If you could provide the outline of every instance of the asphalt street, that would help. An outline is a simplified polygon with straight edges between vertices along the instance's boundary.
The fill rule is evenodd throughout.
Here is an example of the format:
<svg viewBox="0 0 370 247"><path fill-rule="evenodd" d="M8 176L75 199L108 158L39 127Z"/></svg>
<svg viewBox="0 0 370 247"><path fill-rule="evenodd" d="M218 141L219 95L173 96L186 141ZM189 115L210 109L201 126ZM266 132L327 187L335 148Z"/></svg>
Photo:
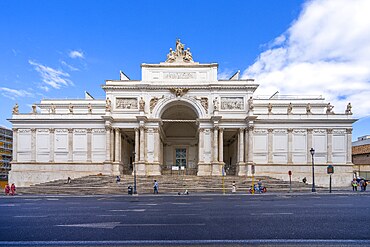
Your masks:
<svg viewBox="0 0 370 247"><path fill-rule="evenodd" d="M267 194L257 195L191 195L171 196L161 195L127 196L55 197L38 196L0 197L1 222L0 227L0 246L21 245L62 245L66 246L89 245L98 245L113 246L130 244L137 245L188 245L205 245L233 245L244 244L265 246L278 245L301 245L310 244L342 246L370 246L370 192L353 194L331 195L310 194L306 195L271 195Z"/></svg>

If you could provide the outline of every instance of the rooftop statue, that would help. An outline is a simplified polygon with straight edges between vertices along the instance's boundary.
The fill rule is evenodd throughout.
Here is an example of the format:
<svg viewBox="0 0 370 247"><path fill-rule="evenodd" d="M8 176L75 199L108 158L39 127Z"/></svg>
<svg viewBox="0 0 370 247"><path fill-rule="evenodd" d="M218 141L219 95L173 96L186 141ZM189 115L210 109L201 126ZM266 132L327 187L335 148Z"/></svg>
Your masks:
<svg viewBox="0 0 370 247"><path fill-rule="evenodd" d="M352 109L351 111L352 108L351 103L348 103L346 110L345 109L345 114L350 115L352 115Z"/></svg>
<svg viewBox="0 0 370 247"><path fill-rule="evenodd" d="M332 111L334 107L334 106L329 103L328 103L326 107L327 107L326 114L334 114L334 112Z"/></svg>
<svg viewBox="0 0 370 247"><path fill-rule="evenodd" d="M181 40L177 38L176 43L176 49L174 52L171 47L168 54L167 53L167 58L166 62L168 63L179 62L187 62L185 63L193 62L192 53L190 52L190 48L187 48L185 51L185 45L179 41Z"/></svg>
<svg viewBox="0 0 370 247"><path fill-rule="evenodd" d="M11 113L15 114L19 114L19 107L17 103L16 103L14 107L13 108L13 112Z"/></svg>

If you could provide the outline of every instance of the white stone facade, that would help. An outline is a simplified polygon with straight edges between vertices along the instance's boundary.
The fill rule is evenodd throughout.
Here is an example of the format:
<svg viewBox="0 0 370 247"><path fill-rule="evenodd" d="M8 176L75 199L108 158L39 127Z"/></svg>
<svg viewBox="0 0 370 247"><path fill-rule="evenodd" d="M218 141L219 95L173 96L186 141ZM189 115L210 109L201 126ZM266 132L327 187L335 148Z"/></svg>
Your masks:
<svg viewBox="0 0 370 247"><path fill-rule="evenodd" d="M181 172L201 176L221 176L224 168L227 175L250 176L254 165L255 175L272 177L288 180L288 170L293 171L293 179L300 180L305 176L310 183L312 164L312 157L309 151L313 147L316 152L314 156L316 185L328 185L327 164L335 165L334 186L346 186L352 178L353 166L351 159L351 136L353 119L350 113L334 114L322 97L259 97L253 95L258 86L253 79L239 79L239 74L235 74L230 80L217 80L217 64L201 64L193 62L190 50L182 50L178 41L176 51L171 51L166 62L158 64L142 64L142 81L131 80L121 72L120 80L107 80L103 88L106 93L106 100L96 100L90 97L80 100L42 100L37 106L39 111L28 114L21 114L15 111L12 118L14 142L12 169L8 178L19 186L28 186L32 184L70 177L71 178L100 173L109 175L132 174L134 167L139 176L168 174Z"/></svg>

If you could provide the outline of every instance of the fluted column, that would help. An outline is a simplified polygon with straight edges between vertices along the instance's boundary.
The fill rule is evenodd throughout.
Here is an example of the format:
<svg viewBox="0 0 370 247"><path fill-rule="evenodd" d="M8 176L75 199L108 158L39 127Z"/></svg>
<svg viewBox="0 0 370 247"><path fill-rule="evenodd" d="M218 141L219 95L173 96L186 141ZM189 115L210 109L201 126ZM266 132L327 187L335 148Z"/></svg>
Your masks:
<svg viewBox="0 0 370 247"><path fill-rule="evenodd" d="M218 162L218 129L216 126L213 130L213 139L214 137L213 142L213 162Z"/></svg>
<svg viewBox="0 0 370 247"><path fill-rule="evenodd" d="M73 130L74 129L70 128L68 130L68 151L69 149L68 154L68 161L71 162L73 161Z"/></svg>
<svg viewBox="0 0 370 247"><path fill-rule="evenodd" d="M17 162L17 153L18 137L18 129L16 128L11 129L13 130L13 141L12 148L13 146L12 155L12 160L13 162Z"/></svg>
<svg viewBox="0 0 370 247"><path fill-rule="evenodd" d="M199 140L198 144L199 154L198 153L199 157L199 158L198 162L200 163L204 163L204 157L203 153L204 147L204 130L205 129L201 128L199 130L199 138L198 136Z"/></svg>
<svg viewBox="0 0 370 247"><path fill-rule="evenodd" d="M111 159L111 148L110 144L111 140L111 127L109 126L104 127L106 128L106 162L110 162L111 161L110 157Z"/></svg>
<svg viewBox="0 0 370 247"><path fill-rule="evenodd" d="M91 162L92 160L92 130L93 129L89 128L87 130L87 162Z"/></svg>
<svg viewBox="0 0 370 247"><path fill-rule="evenodd" d="M310 164L312 163L312 156L310 152L310 149L313 148L312 143L313 143L312 140L312 135L313 129L307 129L307 163Z"/></svg>
<svg viewBox="0 0 370 247"><path fill-rule="evenodd" d="M293 163L292 159L293 155L293 150L292 141L293 137L292 135L293 129L290 128L286 131L288 131L288 164L292 164Z"/></svg>
<svg viewBox="0 0 370 247"><path fill-rule="evenodd" d="M251 164L253 163L253 131L254 127L252 126L251 125L248 129L248 160L247 162Z"/></svg>
<svg viewBox="0 0 370 247"><path fill-rule="evenodd" d="M223 157L223 130L221 127L219 130L219 162L223 163L224 162Z"/></svg>
<svg viewBox="0 0 370 247"><path fill-rule="evenodd" d="M113 161L114 159L114 149L115 141L114 143L115 137L114 129L112 128L111 127L110 136L110 159L108 160Z"/></svg>
<svg viewBox="0 0 370 247"><path fill-rule="evenodd" d="M240 129L239 130L239 141L240 139L239 144L239 161L240 163L244 163L244 129L242 128Z"/></svg>
<svg viewBox="0 0 370 247"><path fill-rule="evenodd" d="M55 135L55 130L54 128L50 128L49 131L50 145L49 162L54 162L54 155L55 149L54 145Z"/></svg>
<svg viewBox="0 0 370 247"><path fill-rule="evenodd" d="M139 149L140 145L139 130L138 128L135 128L135 158L134 158L136 163L137 162L139 161Z"/></svg>
<svg viewBox="0 0 370 247"><path fill-rule="evenodd" d="M348 128L347 130L346 128L347 142L347 152L346 163L348 164L352 163L352 128Z"/></svg>
<svg viewBox="0 0 370 247"><path fill-rule="evenodd" d="M333 135L332 133L333 129L327 129L327 163L332 165L333 161L332 156L333 158L332 151L332 145Z"/></svg>
<svg viewBox="0 0 370 247"><path fill-rule="evenodd" d="M119 162L120 160L119 154L120 152L119 153L120 145L120 132L119 128L115 128L114 131L115 129L115 156L114 160L115 162Z"/></svg>
<svg viewBox="0 0 370 247"><path fill-rule="evenodd" d="M33 128L31 130L31 162L36 162L36 130L37 129Z"/></svg>
<svg viewBox="0 0 370 247"><path fill-rule="evenodd" d="M273 163L273 129L268 129L268 163L271 164Z"/></svg>
<svg viewBox="0 0 370 247"><path fill-rule="evenodd" d="M161 143L160 144L159 128L154 128L154 142L155 140L154 147L154 161L155 163L159 163L160 158L159 160L160 147Z"/></svg>
<svg viewBox="0 0 370 247"><path fill-rule="evenodd" d="M140 162L144 162L145 160L145 149L144 151L145 145L145 131L144 127L140 127L140 152L139 150L140 154L139 159Z"/></svg>

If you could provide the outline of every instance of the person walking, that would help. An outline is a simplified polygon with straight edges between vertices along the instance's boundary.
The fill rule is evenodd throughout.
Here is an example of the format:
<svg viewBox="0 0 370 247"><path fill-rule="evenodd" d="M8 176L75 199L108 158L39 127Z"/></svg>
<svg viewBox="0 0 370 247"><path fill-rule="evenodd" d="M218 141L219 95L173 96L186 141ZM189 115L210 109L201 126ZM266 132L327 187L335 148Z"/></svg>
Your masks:
<svg viewBox="0 0 370 247"><path fill-rule="evenodd" d="M236 193L236 185L235 181L233 181L232 186L232 193Z"/></svg>
<svg viewBox="0 0 370 247"><path fill-rule="evenodd" d="M365 179L364 182L364 186L363 184L364 188L364 191L366 191L367 183L368 183Z"/></svg>
<svg viewBox="0 0 370 247"><path fill-rule="evenodd" d="M157 181L155 179L154 181L154 187L153 185L154 190L154 194L158 194L158 192L159 186Z"/></svg>
<svg viewBox="0 0 370 247"><path fill-rule="evenodd" d="M5 190L5 195L9 195L10 191L10 187L8 183L5 187L4 192Z"/></svg>
<svg viewBox="0 0 370 247"><path fill-rule="evenodd" d="M352 183L352 187L353 191L357 191L357 188L358 184L355 178L353 179L351 185Z"/></svg>
<svg viewBox="0 0 370 247"><path fill-rule="evenodd" d="M10 190L10 195L13 195L11 196L15 195L16 188L14 183L12 183Z"/></svg>

